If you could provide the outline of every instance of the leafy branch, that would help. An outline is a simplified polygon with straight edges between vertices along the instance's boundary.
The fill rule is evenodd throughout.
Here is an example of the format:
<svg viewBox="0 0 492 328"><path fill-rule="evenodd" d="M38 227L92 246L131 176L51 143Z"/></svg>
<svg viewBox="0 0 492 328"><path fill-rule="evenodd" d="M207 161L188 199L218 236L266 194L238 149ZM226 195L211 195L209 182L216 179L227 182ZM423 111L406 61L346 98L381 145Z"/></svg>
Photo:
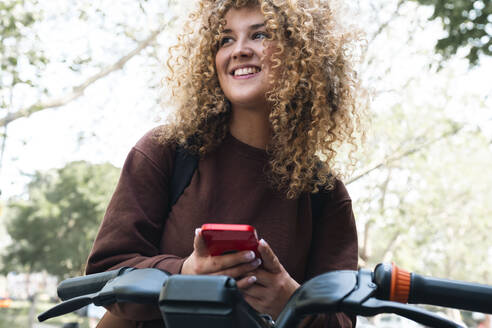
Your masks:
<svg viewBox="0 0 492 328"><path fill-rule="evenodd" d="M168 24L168 23L162 25L156 30L151 33L147 38L142 41L132 50L111 65L102 69L100 72L90 77L80 85L72 87L68 93L59 97L45 101L38 102L26 108L10 113L0 120L0 126L4 127L10 123L20 118L27 117L35 113L46 109L59 107L67 104L83 95L86 89L97 81L107 76L113 72L117 71L123 68L126 63L141 52L155 41L158 36Z"/></svg>
<svg viewBox="0 0 492 328"><path fill-rule="evenodd" d="M364 171L345 182L346 185L350 184L360 179L374 171L381 168L389 165L390 163L395 162L419 152L431 146L437 142L455 135L462 130L463 126L454 126L451 130L444 133L437 137L419 145L402 152L397 152L393 154L389 155L381 161L373 166L364 170ZM424 137L420 136L414 139L416 140L420 140Z"/></svg>

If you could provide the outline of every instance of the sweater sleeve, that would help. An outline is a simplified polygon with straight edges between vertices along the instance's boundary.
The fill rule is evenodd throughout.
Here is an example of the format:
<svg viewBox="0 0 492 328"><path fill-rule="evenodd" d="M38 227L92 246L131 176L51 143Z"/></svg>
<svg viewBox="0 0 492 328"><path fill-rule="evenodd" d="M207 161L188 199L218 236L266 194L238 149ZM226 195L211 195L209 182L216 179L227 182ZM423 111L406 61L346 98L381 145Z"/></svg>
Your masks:
<svg viewBox="0 0 492 328"><path fill-rule="evenodd" d="M358 258L358 248L357 231L350 197L345 187L341 181L337 181L334 190L325 194L322 215L313 221L313 231L312 242L306 278L308 279L329 271L340 270L357 270ZM342 313L319 315L309 327L339 327L344 328L355 327L355 317L350 317Z"/></svg>
<svg viewBox="0 0 492 328"><path fill-rule="evenodd" d="M184 259L171 254L160 254L159 247L161 241L164 222L169 212L168 187L173 167L174 149L170 146L160 145L153 137L153 130L144 136L130 151L124 164L117 186L107 209L87 262L86 274L110 270L126 266L140 268L157 268L175 274L180 272ZM141 306L130 307L126 306L110 306L111 311L119 316L140 320L155 318L159 313L155 311L143 311ZM127 311L125 307L132 310Z"/></svg>
<svg viewBox="0 0 492 328"><path fill-rule="evenodd" d="M324 199L323 209L320 218L314 219L313 224L313 230L311 250L308 264L307 279L329 271L340 270L357 270L358 256L358 243L356 226L350 197L345 187L342 182L337 181L334 190L323 195Z"/></svg>

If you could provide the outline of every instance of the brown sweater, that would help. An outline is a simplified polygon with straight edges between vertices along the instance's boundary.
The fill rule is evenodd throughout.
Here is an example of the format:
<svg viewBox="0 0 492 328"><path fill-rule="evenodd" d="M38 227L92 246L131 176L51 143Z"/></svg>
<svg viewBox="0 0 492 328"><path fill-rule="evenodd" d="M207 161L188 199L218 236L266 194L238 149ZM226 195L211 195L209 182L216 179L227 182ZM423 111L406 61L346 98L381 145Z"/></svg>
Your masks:
<svg viewBox="0 0 492 328"><path fill-rule="evenodd" d="M150 131L131 150L125 162L117 187L108 207L87 264L87 274L104 271L124 266L143 268L152 267L162 269L174 274L179 273L184 260L193 250L194 230L205 223L233 223L248 224L255 227L259 236L268 242L291 277L301 284L312 277L331 270L348 269L353 270L357 269L357 234L350 198L343 184L338 182L334 191L322 195L325 199L321 217L317 220L312 220L309 194L302 194L298 199L290 200L267 184L264 177L264 171L268 161L266 152L243 143L229 135L217 149L200 159L199 164L190 184L169 212L169 188L174 162L174 146L159 144ZM117 314L139 320L146 320L159 315L137 307L125 308L120 306L112 308ZM352 326L343 314L332 318L330 326Z"/></svg>

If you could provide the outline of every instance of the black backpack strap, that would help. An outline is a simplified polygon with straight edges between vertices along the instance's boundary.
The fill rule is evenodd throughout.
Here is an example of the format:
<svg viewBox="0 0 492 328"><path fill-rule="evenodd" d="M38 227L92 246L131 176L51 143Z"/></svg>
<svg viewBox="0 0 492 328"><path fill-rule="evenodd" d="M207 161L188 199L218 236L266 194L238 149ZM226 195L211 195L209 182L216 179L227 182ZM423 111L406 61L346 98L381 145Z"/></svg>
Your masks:
<svg viewBox="0 0 492 328"><path fill-rule="evenodd" d="M170 206L171 207L175 204L186 188L190 183L193 175L198 165L199 156L192 154L184 149L183 147L178 145L176 148L175 155L174 165L171 183Z"/></svg>
<svg viewBox="0 0 492 328"><path fill-rule="evenodd" d="M326 189L326 185L321 185L317 193L312 193L310 194L311 202L311 206L312 216L313 220L317 220L322 214L324 202L323 201L327 196L325 195L328 195L328 199L332 200L333 194L333 190L328 190ZM319 167L322 165L320 161L317 165Z"/></svg>
<svg viewBox="0 0 492 328"><path fill-rule="evenodd" d="M321 191L316 192L318 193L312 193L310 194L311 202L311 206L312 216L313 220L317 220L322 214L323 206L323 196Z"/></svg>

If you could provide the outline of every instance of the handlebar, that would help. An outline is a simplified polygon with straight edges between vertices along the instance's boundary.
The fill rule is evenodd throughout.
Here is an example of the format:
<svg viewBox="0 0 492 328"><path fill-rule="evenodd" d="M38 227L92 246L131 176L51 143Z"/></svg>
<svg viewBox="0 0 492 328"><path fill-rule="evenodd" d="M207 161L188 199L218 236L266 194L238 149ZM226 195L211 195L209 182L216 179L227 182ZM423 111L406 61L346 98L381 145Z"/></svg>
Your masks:
<svg viewBox="0 0 492 328"><path fill-rule="evenodd" d="M70 278L65 280L61 282L57 289L57 294L61 300L65 300L87 294L94 293L102 289L107 282L112 279L134 269L128 267L124 267L119 269L93 274L86 276Z"/></svg>
<svg viewBox="0 0 492 328"><path fill-rule="evenodd" d="M441 328L462 327L455 323L423 309L406 304L429 304L492 314L492 286L427 277L405 271L392 264L378 264L373 272L365 269L357 271L336 271L325 273L306 282L293 294L275 323L267 316L258 314L243 299L233 278L222 276L206 276L172 275L156 269L138 269L124 268L107 273L69 279L61 283L58 289L58 294L67 297L65 301L37 317L41 321L73 311L87 304L107 305L119 302L128 302L159 305L166 327L227 327L262 328L268 327L283 328L296 327L303 317L310 314L333 312L343 312L354 315L371 316L381 313L393 313L403 316L427 326ZM103 284L99 291L94 290Z"/></svg>
<svg viewBox="0 0 492 328"><path fill-rule="evenodd" d="M412 292L409 296L408 302L414 304L423 304L438 305L446 307L458 308L471 311L476 311L486 313L492 313L492 303L491 288L487 289L480 285L476 284L424 277L417 274L412 274Z"/></svg>
<svg viewBox="0 0 492 328"><path fill-rule="evenodd" d="M374 270L375 282L379 287L378 298L391 300L403 303L416 304L426 304L460 309L485 313L492 313L492 287L474 283L464 282L430 277L408 272L399 268L393 264L378 264Z"/></svg>

